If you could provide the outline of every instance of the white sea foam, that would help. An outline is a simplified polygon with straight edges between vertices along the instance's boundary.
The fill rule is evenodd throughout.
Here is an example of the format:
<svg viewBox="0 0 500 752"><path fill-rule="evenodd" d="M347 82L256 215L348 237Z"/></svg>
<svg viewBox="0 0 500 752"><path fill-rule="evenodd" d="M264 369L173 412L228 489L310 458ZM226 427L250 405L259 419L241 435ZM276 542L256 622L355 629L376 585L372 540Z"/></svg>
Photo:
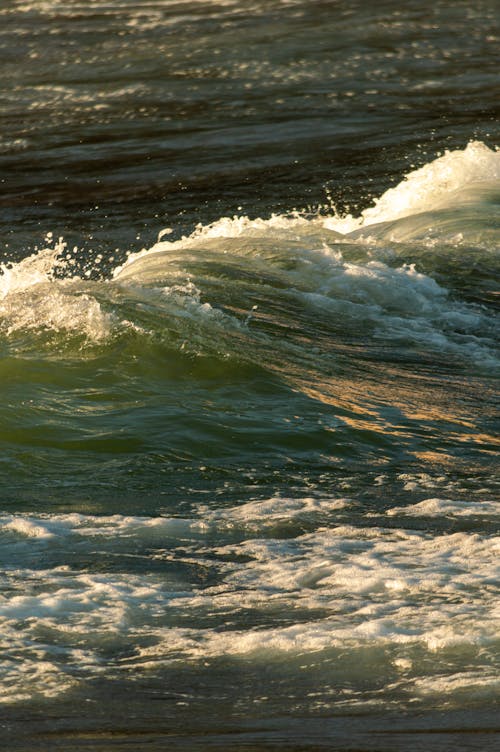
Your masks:
<svg viewBox="0 0 500 752"><path fill-rule="evenodd" d="M446 669L450 654L463 653L474 673L475 655L493 650L498 633L499 616L493 595L498 578L498 538L466 532L438 535L422 531L361 527L342 524L344 512L353 502L344 498L284 498L274 497L223 509L201 508L193 519L77 515L3 515L0 519L1 557L5 559L0 602L3 666L10 680L3 685L0 700L10 703L34 693L49 694L67 689L81 678L106 670L108 675L169 665L173 661L205 661L222 656L266 661L268 668L286 656L292 659L321 651L331 656L349 654L356 664L358 652L372 651L374 664L365 667L371 677L379 651L393 656L395 671L411 672L418 696L456 691L456 682ZM442 668L440 681L428 677L413 660L414 649ZM276 538L289 518L310 525L314 530L294 537ZM107 571L81 571L70 563L100 560L119 564ZM216 581L199 585L192 573L211 570ZM143 573L126 572L127 563L145 561ZM231 625L221 631L217 625L231 614ZM152 571L147 562L163 563L165 570ZM485 680L484 693L493 693L493 684ZM67 563L49 566L50 558ZM206 619L217 620L214 627L207 626ZM248 614L252 614L253 629L248 627ZM363 678L363 661L356 670ZM12 567L14 548L17 565Z"/></svg>
<svg viewBox="0 0 500 752"><path fill-rule="evenodd" d="M334 230L347 233L379 223L392 221L423 212L454 206L457 202L457 193L468 190L473 193L480 184L500 181L500 150L492 150L481 142L472 141L462 150L446 151L444 155L418 169L411 172L394 188L390 189L375 201L374 206L364 210L359 218L348 217L340 220L336 218L325 221L326 226Z"/></svg>
<svg viewBox="0 0 500 752"><path fill-rule="evenodd" d="M198 224L192 234L179 240L169 241L163 239L164 235L170 233L170 227L160 232L158 242L149 249L144 249L134 254L130 254L125 263L115 269L113 275L115 279L142 278L148 269L154 255L161 254L172 255L201 247L218 247L220 241L234 239L249 241L256 240L273 236L282 244L300 239L306 240L317 228L317 224L296 212L289 215L272 214L268 219L258 218L252 219L246 216L223 217L216 221L207 225ZM231 246L232 252L244 255L249 252L245 244ZM330 235L333 239L340 234L334 232ZM164 260L168 263L168 259L165 255ZM249 249L253 249L252 243Z"/></svg>
<svg viewBox="0 0 500 752"><path fill-rule="evenodd" d="M302 291L295 293L323 313L329 311L342 321L344 327L369 326L377 338L402 344L411 343L470 359L477 365L495 369L499 363L497 352L495 327L488 314L477 307L452 300L447 291L431 277L418 271L413 263L395 268L379 261L357 264L347 262L339 251L331 253L323 249L329 260L327 265L320 259L309 258L310 265L300 281L296 272L290 272L288 276L299 286L305 276L314 292Z"/></svg>
<svg viewBox="0 0 500 752"><path fill-rule="evenodd" d="M127 548L133 538L145 545L158 546L170 540L199 541L209 534L219 534L235 532L246 535L260 535L295 521L319 521L351 507L353 502L345 498L293 498L273 497L265 500L257 500L227 509L214 509L203 505L199 505L197 517L190 519L175 517L149 517L114 515L91 516L78 514L26 516L0 515L0 534L7 532L18 542L35 538L41 543L52 540L63 541L71 535L74 542L92 539L104 539L109 543L111 536L113 549ZM30 540L30 551L34 542ZM4 546L9 544L4 540Z"/></svg>
<svg viewBox="0 0 500 752"><path fill-rule="evenodd" d="M8 335L23 331L40 330L82 334L92 340L100 340L106 338L112 332L114 320L113 315L104 311L98 301L82 287L79 280L63 280L54 278L54 272L60 264L57 259L64 248L58 243L55 248L47 248L24 259L19 263L0 266L0 327Z"/></svg>
<svg viewBox="0 0 500 752"><path fill-rule="evenodd" d="M202 506L199 511L206 514L204 525L206 531L215 528L219 531L224 530L243 530L247 533L263 534L284 524L292 524L301 520L316 521L336 513L353 505L349 499L341 499L291 498L274 497L270 499L249 502L241 506L225 510L214 511Z"/></svg>
<svg viewBox="0 0 500 752"><path fill-rule="evenodd" d="M5 300L8 296L23 292L38 285L47 283L50 279L58 256L61 248L48 248L28 257L16 264L2 264L0 267L2 273L0 277L0 300Z"/></svg>
<svg viewBox="0 0 500 752"><path fill-rule="evenodd" d="M441 694L449 698L458 695L467 701L486 700L497 697L500 690L500 679L494 668L484 667L482 671L466 671L448 676L431 676L419 679L414 683L414 689L417 694L435 696Z"/></svg>
<svg viewBox="0 0 500 752"><path fill-rule="evenodd" d="M11 531L18 534L23 537L45 539L49 539L54 537L54 533L50 530L50 525L44 524L40 521L16 517L18 518L12 518L6 522L0 519L0 530L4 530Z"/></svg>
<svg viewBox="0 0 500 752"><path fill-rule="evenodd" d="M171 538L179 539L184 535L196 535L205 529L202 523L195 519L157 517L153 518L117 515L105 516L88 516L74 513L66 515L44 515L33 517L10 515L0 515L0 532L7 531L15 534L21 538L37 538L42 540L59 539L71 536L78 538L108 537L112 534L116 543L123 537L129 543L132 537L142 538L151 543Z"/></svg>
<svg viewBox="0 0 500 752"><path fill-rule="evenodd" d="M129 283L124 291L119 285L112 287L105 282L84 280L74 276L64 277L71 269L63 255L65 244L60 240L55 246L44 249L18 262L0 265L0 331L9 337L18 333L33 332L61 333L84 337L86 341L99 343L120 332L131 331L144 335L148 333L148 314L153 312L161 319L166 316L173 320L183 319L212 326L240 326L238 321L202 299L200 290L183 274L175 284L155 286L147 285L145 280ZM120 313L122 304L134 306L137 322L132 322ZM145 311L146 329L142 324Z"/></svg>
<svg viewBox="0 0 500 752"><path fill-rule="evenodd" d="M497 502L489 501L458 501L449 499L433 498L429 498L418 503L402 507L395 507L387 511L388 516L402 515L409 516L440 517L441 516L458 517L486 517L491 518L500 517L500 506Z"/></svg>

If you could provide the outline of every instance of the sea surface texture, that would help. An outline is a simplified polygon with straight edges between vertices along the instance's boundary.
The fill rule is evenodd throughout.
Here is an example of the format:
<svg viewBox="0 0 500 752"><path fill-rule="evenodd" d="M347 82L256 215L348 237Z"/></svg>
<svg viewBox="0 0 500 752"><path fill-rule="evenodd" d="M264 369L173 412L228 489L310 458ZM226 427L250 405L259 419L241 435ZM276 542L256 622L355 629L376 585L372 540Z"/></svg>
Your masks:
<svg viewBox="0 0 500 752"><path fill-rule="evenodd" d="M322 0L1 0L0 22L0 748L14 751L347 750L402 752L494 749L498 743L499 657L498 416L500 254L499 5L493 0L326 1Z"/></svg>

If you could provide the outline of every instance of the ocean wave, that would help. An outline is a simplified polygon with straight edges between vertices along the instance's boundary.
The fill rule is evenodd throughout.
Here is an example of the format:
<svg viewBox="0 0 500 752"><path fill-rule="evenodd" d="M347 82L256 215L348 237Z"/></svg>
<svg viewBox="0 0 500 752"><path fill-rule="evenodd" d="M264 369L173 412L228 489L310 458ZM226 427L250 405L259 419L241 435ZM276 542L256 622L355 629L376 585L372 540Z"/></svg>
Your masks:
<svg viewBox="0 0 500 752"><path fill-rule="evenodd" d="M0 331L9 341L27 332L70 335L82 346L110 341L122 335L167 339L173 349L184 348L195 354L210 353L265 363L269 347L278 348L285 359L295 359L301 338L313 339L314 320L331 334L333 344L347 337L369 346L372 342L389 343L394 351L426 348L436 353L447 353L459 363L471 359L478 368L496 368L496 330L491 310L460 299L442 276L442 266L451 246L464 248L479 269L482 286L488 265L493 269L496 255L493 247L469 250L464 240L474 212L482 219L481 239L496 231L492 181L499 181L500 153L474 141L464 149L448 153L406 176L397 187L388 191L358 218L312 217L297 214L251 219L247 217L223 218L207 226L198 226L190 236L169 242L163 232L154 247L132 255L106 279L91 280L92 269L80 276L64 243L49 237L47 247L18 263L3 264L0 270ZM436 226L449 232L452 221L454 231L440 247L436 239ZM419 239L421 250L413 262L406 242ZM28 348L43 340L28 339ZM404 241L396 250L398 233ZM492 214L488 225L484 212Z"/></svg>

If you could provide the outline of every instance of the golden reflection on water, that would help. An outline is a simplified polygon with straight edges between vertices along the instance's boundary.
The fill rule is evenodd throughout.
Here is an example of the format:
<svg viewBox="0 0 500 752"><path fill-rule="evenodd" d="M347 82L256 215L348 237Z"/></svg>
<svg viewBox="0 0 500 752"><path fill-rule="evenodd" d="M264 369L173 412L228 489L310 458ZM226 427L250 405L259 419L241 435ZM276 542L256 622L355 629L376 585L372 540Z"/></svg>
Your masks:
<svg viewBox="0 0 500 752"><path fill-rule="evenodd" d="M442 440L444 435L448 443L475 444L478 451L486 451L500 444L499 437L484 431L484 427L478 425L487 416L478 410L477 401L471 398L481 390L490 391L489 385L480 378L466 380L461 376L448 376L442 379L428 373L409 372L392 366L381 365L371 369L371 373L364 371L359 378L336 376L329 380L314 380L315 375L310 374L310 381L305 381L302 374L297 376L299 389L310 398L336 408L340 423L359 431L367 431L409 439L412 443L421 438ZM446 450L427 449L420 446L412 451L413 456L429 461L442 461L451 457Z"/></svg>
<svg viewBox="0 0 500 752"><path fill-rule="evenodd" d="M445 465L451 466L455 464L455 458L451 455L445 452L435 451L414 451L413 454L415 458L423 462L433 465L438 465L441 469Z"/></svg>

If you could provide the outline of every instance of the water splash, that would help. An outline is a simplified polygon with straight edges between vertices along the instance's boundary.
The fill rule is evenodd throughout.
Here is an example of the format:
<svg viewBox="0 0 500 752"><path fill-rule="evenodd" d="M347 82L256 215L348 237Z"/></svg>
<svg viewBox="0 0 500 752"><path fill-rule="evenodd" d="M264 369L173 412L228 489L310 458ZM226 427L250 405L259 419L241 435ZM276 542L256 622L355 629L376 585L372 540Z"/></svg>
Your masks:
<svg viewBox="0 0 500 752"><path fill-rule="evenodd" d="M491 150L483 142L473 141L464 150L446 151L444 155L405 176L395 188L391 188L375 201L375 205L363 211L360 217L356 218L349 216L341 219L335 218L326 220L325 225L337 231L348 233L374 224L392 221L423 212L456 206L457 194L467 192L472 195L478 184L489 182L497 182L500 178L500 150Z"/></svg>
<svg viewBox="0 0 500 752"><path fill-rule="evenodd" d="M46 248L16 264L1 264L0 269L0 330L9 335L20 332L45 330L51 332L71 333L81 335L92 341L98 341L106 338L113 329L113 315L104 311L95 297L83 288L79 278L60 279L56 276L68 268L68 260L61 255L65 249L64 242L60 239L53 247Z"/></svg>

